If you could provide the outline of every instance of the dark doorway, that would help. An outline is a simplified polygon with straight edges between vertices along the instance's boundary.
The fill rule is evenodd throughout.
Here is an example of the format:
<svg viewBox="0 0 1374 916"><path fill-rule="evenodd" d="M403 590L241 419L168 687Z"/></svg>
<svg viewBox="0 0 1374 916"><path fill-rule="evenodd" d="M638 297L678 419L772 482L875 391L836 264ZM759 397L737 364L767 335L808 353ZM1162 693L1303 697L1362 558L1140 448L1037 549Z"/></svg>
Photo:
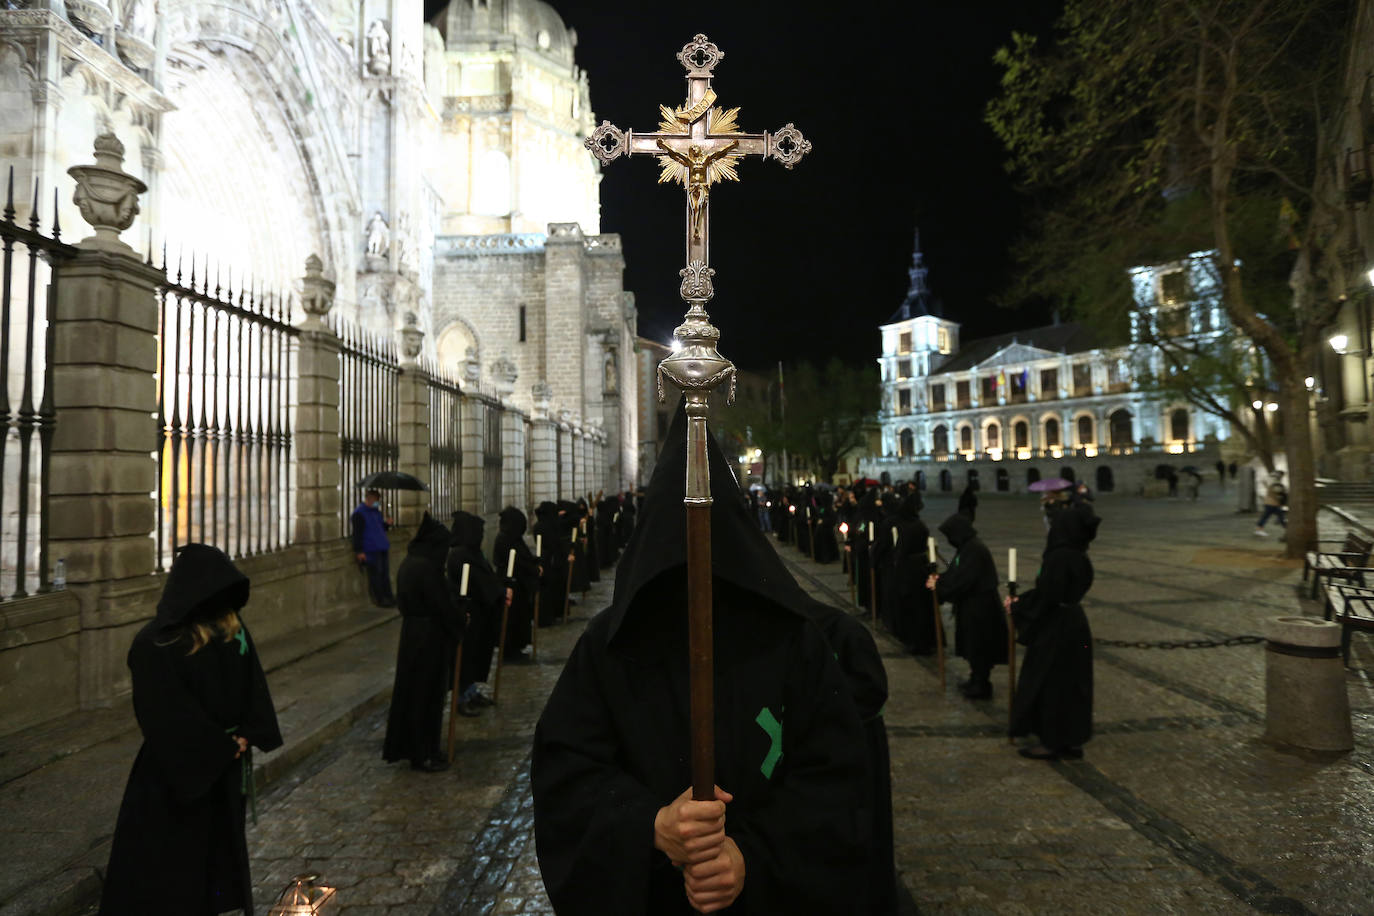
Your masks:
<svg viewBox="0 0 1374 916"><path fill-rule="evenodd" d="M1100 492L1111 492L1114 488L1114 479L1112 470L1107 465L1101 465L1096 470L1096 489Z"/></svg>
<svg viewBox="0 0 1374 916"><path fill-rule="evenodd" d="M887 470L880 473L880 481L883 486L891 486L891 474Z"/></svg>
<svg viewBox="0 0 1374 916"><path fill-rule="evenodd" d="M918 491L925 491L927 487L926 475L923 470L918 470L916 473L915 480Z"/></svg>
<svg viewBox="0 0 1374 916"><path fill-rule="evenodd" d="M941 469L939 476L939 482L940 490L944 492L949 492L952 488L952 475L948 469Z"/></svg>
<svg viewBox="0 0 1374 916"><path fill-rule="evenodd" d="M1027 470L1027 486L1037 483L1041 480L1041 474L1037 468L1032 467Z"/></svg>
<svg viewBox="0 0 1374 916"><path fill-rule="evenodd" d="M976 491L981 489L979 483L979 472L975 469L969 469L967 472L967 483Z"/></svg>
<svg viewBox="0 0 1374 916"><path fill-rule="evenodd" d="M1060 473L1061 478L1070 482L1076 482L1075 474L1072 468L1068 466L1062 466Z"/></svg>
<svg viewBox="0 0 1374 916"><path fill-rule="evenodd" d="M996 488L998 492L1007 492L1009 489L1009 472L1004 468L998 468L996 472Z"/></svg>

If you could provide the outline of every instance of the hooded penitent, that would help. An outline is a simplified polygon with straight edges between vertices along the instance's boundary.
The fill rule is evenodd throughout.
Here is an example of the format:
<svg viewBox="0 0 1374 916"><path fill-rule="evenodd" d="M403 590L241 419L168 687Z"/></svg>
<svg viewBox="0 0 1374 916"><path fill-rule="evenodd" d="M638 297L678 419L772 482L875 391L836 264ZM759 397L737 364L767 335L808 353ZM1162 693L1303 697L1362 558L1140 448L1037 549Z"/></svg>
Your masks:
<svg viewBox="0 0 1374 916"><path fill-rule="evenodd" d="M897 542L893 552L893 574L892 593L895 609L893 634L916 654L929 654L935 647L934 613L930 593L925 586L928 570L927 540L930 532L919 516L923 503L918 493L912 492L901 498L893 525L897 533Z"/></svg>
<svg viewBox="0 0 1374 916"><path fill-rule="evenodd" d="M450 549L447 556L446 571L451 594L459 596L460 610L467 615L467 625L463 638L463 662L460 674L460 690L474 683L488 681L492 652L499 638L501 609L504 602L504 585L499 572L488 562L481 549L485 525L482 517L463 511L456 511L451 514ZM466 601L462 597L462 572L465 565L469 568Z"/></svg>
<svg viewBox="0 0 1374 916"><path fill-rule="evenodd" d="M538 563L524 537L528 521L523 512L512 506L508 506L499 513L499 527L493 550L493 558L499 574L504 577L508 567L510 551L514 550L516 555L514 569L512 602L507 615L506 656L513 659L521 656L523 648L531 642L534 602L540 584Z"/></svg>
<svg viewBox="0 0 1374 916"><path fill-rule="evenodd" d="M620 501L615 495L603 499L598 503L596 517L596 528L599 566L604 569L611 567L617 561L620 545L616 534Z"/></svg>
<svg viewBox="0 0 1374 916"><path fill-rule="evenodd" d="M397 605L403 619L397 654L396 672L383 754L387 762L405 759L417 763L440 758L440 734L444 698L458 641L463 637L463 620L444 575L444 565L450 542L450 531L426 512L397 573Z"/></svg>
<svg viewBox="0 0 1374 916"><path fill-rule="evenodd" d="M543 626L561 620L567 592L568 558L571 546L567 529L559 513L559 506L553 502L544 501L537 506L535 512L536 520L532 532L540 551L539 560L543 569L543 576L540 583L539 625Z"/></svg>
<svg viewBox="0 0 1374 916"><path fill-rule="evenodd" d="M974 672L984 672L994 665L1006 663L1007 641L1006 622L998 591L999 579L996 567L989 551L979 538L971 520L963 513L955 512L938 527L956 550L956 554L937 582L937 599L953 604L956 623L955 653L969 661Z"/></svg>
<svg viewBox="0 0 1374 916"><path fill-rule="evenodd" d="M235 734L261 750L274 750L282 741L263 670L246 626L227 642L218 635L192 654L188 625L211 622L229 610L241 610L249 598L249 581L220 550L206 545L188 544L177 553L154 619L136 635L127 658L132 677L134 711L144 738L131 772L117 820L100 913L181 916L189 912L214 913L240 908L253 913L249 864L244 834L245 802L242 790L244 758L236 759Z"/></svg>
<svg viewBox="0 0 1374 916"><path fill-rule="evenodd" d="M559 914L628 913L689 914L681 875L652 845L654 814L690 785L685 567L685 417L679 409L617 573L613 606L595 617L580 639L542 715L536 733L532 770L539 861L546 888ZM712 558L714 603L716 782L735 796L726 813L726 832L740 847L747 872L743 893L727 913L853 913L867 889L865 847L872 830L873 788L867 781L862 728L850 687L814 621L815 603L797 586L746 511L729 467L710 441Z"/></svg>
<svg viewBox="0 0 1374 916"><path fill-rule="evenodd" d="M1092 584L1095 573L1086 552L1100 521L1088 503L1061 509L1053 515L1040 570L1033 588L1022 595L1012 608L1019 641L1027 646L1012 712L1010 733L1015 737L1035 733L1045 747L1054 750L1079 747L1091 737L1093 685L1091 630L1081 602Z"/></svg>

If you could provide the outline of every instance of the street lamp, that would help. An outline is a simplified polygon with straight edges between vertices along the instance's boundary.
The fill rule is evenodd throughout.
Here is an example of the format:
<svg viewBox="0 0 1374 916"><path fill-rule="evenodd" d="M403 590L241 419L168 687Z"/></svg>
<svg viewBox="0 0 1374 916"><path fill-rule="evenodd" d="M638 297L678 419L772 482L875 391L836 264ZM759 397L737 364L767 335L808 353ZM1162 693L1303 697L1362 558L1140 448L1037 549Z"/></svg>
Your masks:
<svg viewBox="0 0 1374 916"><path fill-rule="evenodd" d="M1348 337L1344 334L1336 334L1329 338L1329 344L1336 353L1343 356L1346 352L1348 344Z"/></svg>
<svg viewBox="0 0 1374 916"><path fill-rule="evenodd" d="M1259 400L1252 401L1252 408L1257 411L1262 410L1264 406L1263 402Z"/></svg>

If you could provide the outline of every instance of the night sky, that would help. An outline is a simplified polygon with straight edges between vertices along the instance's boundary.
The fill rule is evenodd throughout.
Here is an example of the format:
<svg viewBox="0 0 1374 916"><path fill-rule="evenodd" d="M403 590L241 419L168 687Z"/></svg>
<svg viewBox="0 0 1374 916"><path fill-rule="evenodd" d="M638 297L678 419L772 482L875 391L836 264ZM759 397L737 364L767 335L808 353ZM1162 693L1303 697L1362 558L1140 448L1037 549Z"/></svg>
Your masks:
<svg viewBox="0 0 1374 916"><path fill-rule="evenodd" d="M967 3L701 2L690 4L609 3L604 0L555 0L553 5L578 35L577 61L589 74L593 112L623 129L656 130L658 105L679 106L685 97L685 73L674 54L699 31L726 52L712 82L723 107L741 106L740 125L746 131L776 130L792 120L815 148L791 173L776 162L745 161L739 182L713 186L711 240L717 294L708 309L723 335L721 351L744 368L765 368L778 359L869 361L879 353L877 326L895 310L906 292L913 230L919 223L932 292L943 301L946 315L962 323L964 339L1045 323L1049 306L998 307L991 300L1009 281L1009 246L1019 236L1023 206L1003 168L1004 151L982 118L1000 75L990 57L1014 29L1047 32L1060 0ZM667 342L685 307L677 294L683 249L684 194L678 185L658 185L655 159L635 156L606 166L601 187L602 231L622 234L626 258L625 287L636 292L641 336Z"/></svg>

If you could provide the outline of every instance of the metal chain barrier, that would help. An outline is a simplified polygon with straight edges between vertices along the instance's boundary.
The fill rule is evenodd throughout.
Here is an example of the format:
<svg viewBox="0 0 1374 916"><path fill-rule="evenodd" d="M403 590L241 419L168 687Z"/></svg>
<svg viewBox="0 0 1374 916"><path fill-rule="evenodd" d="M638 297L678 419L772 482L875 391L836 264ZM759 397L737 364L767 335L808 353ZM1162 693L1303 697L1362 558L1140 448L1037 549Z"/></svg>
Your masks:
<svg viewBox="0 0 1374 916"><path fill-rule="evenodd" d="M1102 646L1121 648L1150 649L1199 649L1258 644L1265 641L1265 637L1254 635L1241 635L1218 640L1199 639L1175 641L1135 641L1094 638L1095 643Z"/></svg>

